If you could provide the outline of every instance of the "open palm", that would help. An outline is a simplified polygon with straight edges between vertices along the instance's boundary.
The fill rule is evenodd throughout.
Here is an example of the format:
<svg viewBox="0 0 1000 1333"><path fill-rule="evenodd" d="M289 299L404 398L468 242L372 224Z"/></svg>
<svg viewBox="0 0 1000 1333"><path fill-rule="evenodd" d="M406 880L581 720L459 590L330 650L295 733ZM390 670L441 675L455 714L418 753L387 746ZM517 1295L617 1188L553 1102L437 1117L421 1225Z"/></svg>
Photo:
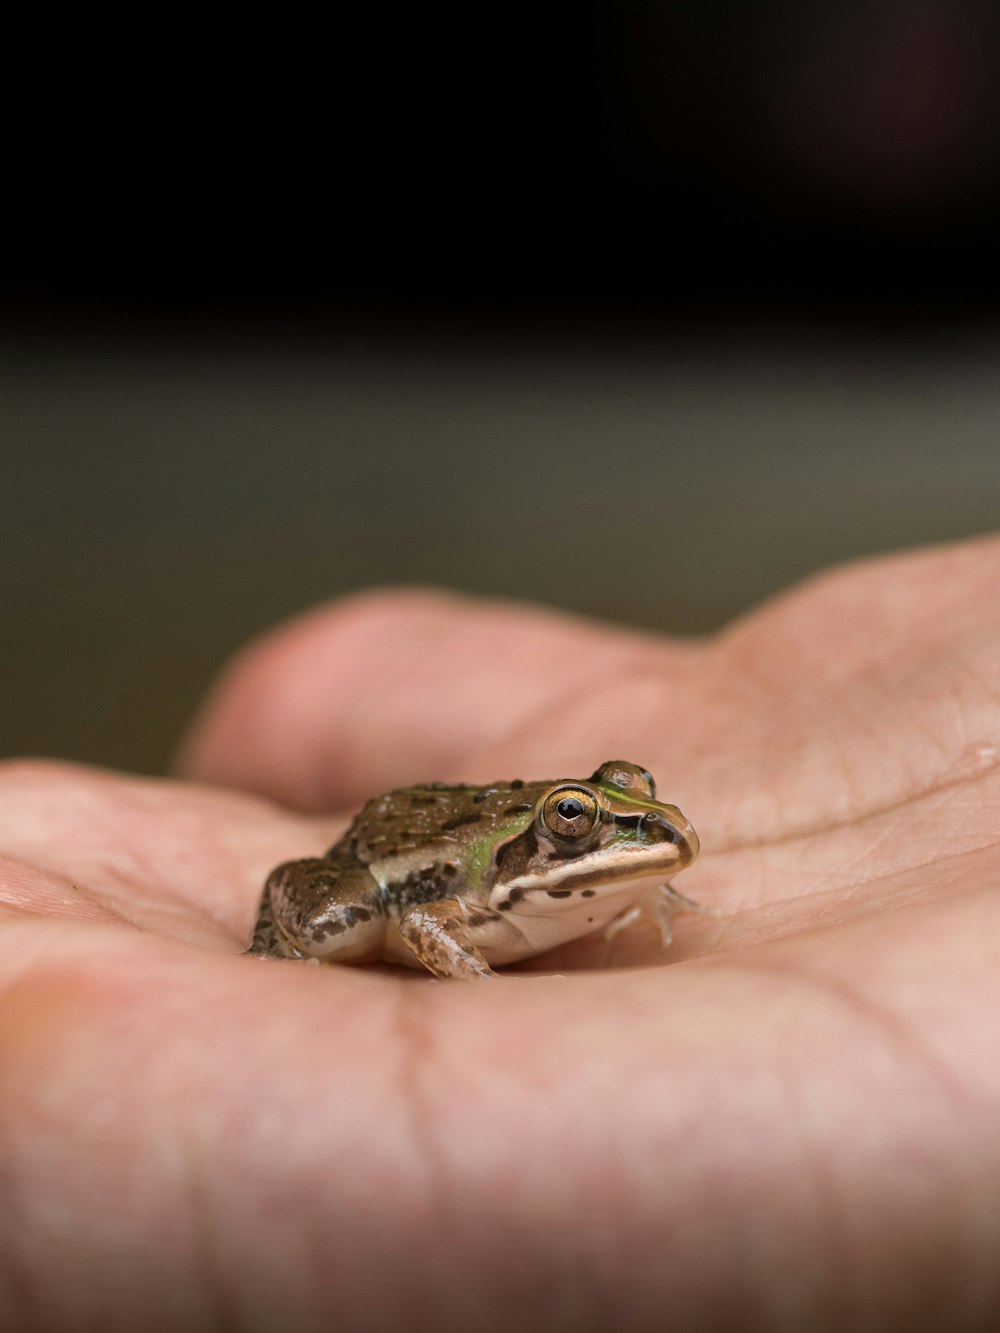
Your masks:
<svg viewBox="0 0 1000 1333"><path fill-rule="evenodd" d="M518 607L415 592L361 597L315 613L251 649L225 677L184 746L184 782L154 782L42 762L0 767L0 985L0 1326L80 1328L546 1328L990 1326L1000 1309L1000 538L850 567L793 592L704 642L671 642ZM721 914L683 916L666 956L652 925L581 941L490 984L442 983L403 971L272 963L241 957L265 874L277 861L321 852L363 798L412 781L583 776L610 757L643 763L702 835L702 855L681 888Z"/></svg>

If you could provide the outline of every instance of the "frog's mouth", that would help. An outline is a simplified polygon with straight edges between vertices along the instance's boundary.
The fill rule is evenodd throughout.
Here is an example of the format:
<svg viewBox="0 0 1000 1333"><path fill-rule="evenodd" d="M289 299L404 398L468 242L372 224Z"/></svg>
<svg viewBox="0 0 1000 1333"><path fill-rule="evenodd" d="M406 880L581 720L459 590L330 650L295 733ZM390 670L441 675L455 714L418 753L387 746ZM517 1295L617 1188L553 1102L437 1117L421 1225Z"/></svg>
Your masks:
<svg viewBox="0 0 1000 1333"><path fill-rule="evenodd" d="M697 855L699 848L697 836L693 829L678 842L647 845L624 846L617 849L614 861L609 861L606 850L600 849L566 860L550 859L543 870L523 874L511 880L506 886L506 894L517 899L528 893L541 892L551 897L564 898L578 891L592 890L597 894L606 886L623 882L659 881L691 864Z"/></svg>

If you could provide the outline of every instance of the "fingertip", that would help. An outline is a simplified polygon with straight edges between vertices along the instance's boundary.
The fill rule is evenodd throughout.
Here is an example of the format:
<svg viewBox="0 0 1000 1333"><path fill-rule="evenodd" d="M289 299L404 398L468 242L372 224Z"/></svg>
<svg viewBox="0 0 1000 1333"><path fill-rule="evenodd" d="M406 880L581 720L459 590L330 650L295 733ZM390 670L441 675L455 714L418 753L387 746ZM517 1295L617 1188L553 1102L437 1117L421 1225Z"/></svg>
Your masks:
<svg viewBox="0 0 1000 1333"><path fill-rule="evenodd" d="M180 742L173 766L181 776L253 791L287 805L312 812L333 808L353 797L356 770L365 768L365 757L351 752L349 721L362 680L403 649L403 640L454 615L457 597L435 591L416 589L381 589L352 595L303 613L252 641L222 670Z"/></svg>
<svg viewBox="0 0 1000 1333"><path fill-rule="evenodd" d="M180 746L177 764L183 775L248 790L309 813L342 809L374 794L421 781L490 780L492 763L539 763L570 758L569 750L603 751L602 731L623 732L617 707L607 708L606 693L663 670L670 650L652 637L597 625L563 612L427 589L390 589L360 593L304 614L248 646L222 674ZM597 735L578 734L595 707L602 713ZM627 732L647 729L634 716ZM516 755L509 754L511 738L517 739Z"/></svg>
<svg viewBox="0 0 1000 1333"><path fill-rule="evenodd" d="M175 766L183 776L249 790L308 813L337 809L373 793L415 781L447 779L472 755L503 736L518 719L549 699L583 635L602 642L606 635L570 617L522 605L483 601L450 592L424 589L384 589L357 594L308 612L249 645L222 673L179 747Z"/></svg>

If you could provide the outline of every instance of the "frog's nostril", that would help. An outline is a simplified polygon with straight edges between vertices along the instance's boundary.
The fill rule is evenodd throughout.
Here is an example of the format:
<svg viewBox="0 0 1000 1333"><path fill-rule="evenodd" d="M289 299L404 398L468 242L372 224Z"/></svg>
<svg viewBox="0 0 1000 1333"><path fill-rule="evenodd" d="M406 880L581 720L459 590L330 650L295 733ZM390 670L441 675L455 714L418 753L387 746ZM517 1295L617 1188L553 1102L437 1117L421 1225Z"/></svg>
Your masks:
<svg viewBox="0 0 1000 1333"><path fill-rule="evenodd" d="M662 840L671 843L677 841L677 834L674 828L660 815L656 812L651 811L644 816L644 823L650 827L657 827L660 831Z"/></svg>

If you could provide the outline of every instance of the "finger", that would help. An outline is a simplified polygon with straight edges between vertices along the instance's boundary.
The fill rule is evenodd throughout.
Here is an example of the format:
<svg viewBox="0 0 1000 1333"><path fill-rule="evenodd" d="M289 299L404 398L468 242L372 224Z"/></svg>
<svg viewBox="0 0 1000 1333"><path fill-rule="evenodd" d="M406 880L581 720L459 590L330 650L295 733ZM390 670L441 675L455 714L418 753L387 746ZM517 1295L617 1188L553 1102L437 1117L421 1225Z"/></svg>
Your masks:
<svg viewBox="0 0 1000 1333"><path fill-rule="evenodd" d="M356 597L306 616L249 648L223 676L181 748L179 767L187 775L259 792L295 808L318 811L352 804L360 798L412 782L456 778L487 781L498 773L470 771L531 719L539 719L540 734L570 736L573 746L584 728L573 724L573 714L602 683L642 665L660 672L675 651L652 637L601 628L572 617L509 604L491 604L444 593L390 592ZM587 772L608 756L594 751L601 737L585 737ZM546 746L518 747L519 764L532 761Z"/></svg>
<svg viewBox="0 0 1000 1333"><path fill-rule="evenodd" d="M9 910L31 914L123 923L198 943L233 949L246 936L266 873L293 848L304 855L326 849L339 827L294 817L255 798L213 788L136 778L68 764L21 760L0 765L0 901Z"/></svg>

